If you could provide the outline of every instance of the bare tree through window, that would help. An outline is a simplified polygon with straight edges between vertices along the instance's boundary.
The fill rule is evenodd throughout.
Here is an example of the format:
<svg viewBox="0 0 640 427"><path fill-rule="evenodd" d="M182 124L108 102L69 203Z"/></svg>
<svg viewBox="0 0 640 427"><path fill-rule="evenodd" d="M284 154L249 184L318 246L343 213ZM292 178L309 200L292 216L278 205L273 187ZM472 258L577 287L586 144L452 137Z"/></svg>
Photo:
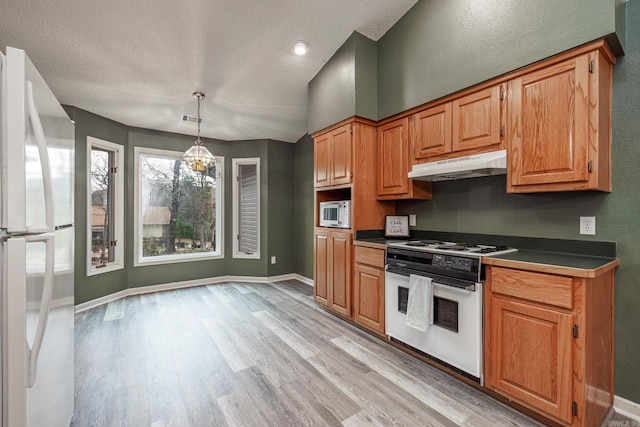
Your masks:
<svg viewBox="0 0 640 427"><path fill-rule="evenodd" d="M98 268L106 266L110 262L114 262L114 251L110 250L115 241L111 224L113 217L113 188L112 181L114 162L114 154L113 152L94 147L91 150L91 165L90 169L91 179L91 238L92 242L91 249L91 265Z"/></svg>
<svg viewBox="0 0 640 427"><path fill-rule="evenodd" d="M196 253L219 252L217 236L217 207L219 196L219 181L216 177L216 166L205 173L194 172L178 159L167 156L146 153L139 156L140 175L139 194L140 229L142 244L142 257L184 255Z"/></svg>

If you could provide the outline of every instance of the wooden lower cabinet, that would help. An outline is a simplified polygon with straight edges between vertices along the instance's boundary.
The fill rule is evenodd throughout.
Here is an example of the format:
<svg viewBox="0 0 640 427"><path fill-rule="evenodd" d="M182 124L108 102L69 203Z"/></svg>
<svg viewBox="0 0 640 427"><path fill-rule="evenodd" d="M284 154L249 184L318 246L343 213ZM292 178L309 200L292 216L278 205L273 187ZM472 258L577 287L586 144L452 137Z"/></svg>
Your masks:
<svg viewBox="0 0 640 427"><path fill-rule="evenodd" d="M329 306L329 287L328 283L329 277L328 265L329 261L328 231L321 229L317 229L314 238L315 257L314 288L314 297L315 301L325 306Z"/></svg>
<svg viewBox="0 0 640 427"><path fill-rule="evenodd" d="M352 312L351 304L352 282L352 234L350 230L338 230L318 227L315 232L315 268L314 291L315 301L344 316L350 317Z"/></svg>
<svg viewBox="0 0 640 427"><path fill-rule="evenodd" d="M329 270L331 273L331 279L329 283L330 295L329 308L340 314L347 317L351 316L352 311L351 302L352 282L351 277L352 259L351 255L352 251L351 231L329 232L329 238L330 250L328 259L331 264Z"/></svg>
<svg viewBox="0 0 640 427"><path fill-rule="evenodd" d="M379 334L384 334L385 330L385 279L384 272L385 250L365 247L355 246L354 301L354 307L353 320L357 323Z"/></svg>
<svg viewBox="0 0 640 427"><path fill-rule="evenodd" d="M600 426L612 405L613 394L613 269L594 278L565 276L488 265L485 287L485 386L515 402L527 407L562 425L573 426Z"/></svg>
<svg viewBox="0 0 640 427"><path fill-rule="evenodd" d="M492 349L493 365L491 386L503 393L539 409L567 423L571 422L571 404L572 360L571 356L572 324L572 316L552 310L529 305L508 299L495 297L491 306Z"/></svg>
<svg viewBox="0 0 640 427"><path fill-rule="evenodd" d="M384 274L385 250L374 248L357 246L354 248L350 231L339 230L317 227L315 233L315 270L314 293L315 301L334 312L350 319L369 330L379 335L384 335L385 329Z"/></svg>

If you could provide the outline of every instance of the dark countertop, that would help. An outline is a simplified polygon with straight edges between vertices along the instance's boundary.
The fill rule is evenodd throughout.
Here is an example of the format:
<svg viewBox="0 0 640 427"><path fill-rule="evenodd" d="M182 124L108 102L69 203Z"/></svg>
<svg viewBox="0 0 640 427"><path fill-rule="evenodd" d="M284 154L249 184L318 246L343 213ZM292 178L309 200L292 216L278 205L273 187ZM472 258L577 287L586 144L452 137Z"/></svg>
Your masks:
<svg viewBox="0 0 640 427"><path fill-rule="evenodd" d="M502 267L523 269L540 272L590 278L596 277L618 266L620 261L616 258L600 257L566 253L528 250L525 250L499 255L483 257L483 264Z"/></svg>
<svg viewBox="0 0 640 427"><path fill-rule="evenodd" d="M572 276L577 277L593 278L615 268L619 265L619 260L615 256L615 242L572 241L551 239L508 237L513 243L513 247L518 247L519 251L500 255L483 257L483 264L509 268L525 269L531 271ZM383 231L372 231L356 232L356 238L353 245L385 249L387 244L401 240L384 238ZM462 240L475 241L472 235L462 235ZM415 238L427 238L431 236L420 235ZM505 236L496 236L504 240ZM537 249L525 249L529 246ZM559 252L557 248L565 249ZM483 235L480 239L487 239ZM543 250L552 248L557 250ZM441 235L435 237L442 239ZM468 236L472 236L471 240Z"/></svg>

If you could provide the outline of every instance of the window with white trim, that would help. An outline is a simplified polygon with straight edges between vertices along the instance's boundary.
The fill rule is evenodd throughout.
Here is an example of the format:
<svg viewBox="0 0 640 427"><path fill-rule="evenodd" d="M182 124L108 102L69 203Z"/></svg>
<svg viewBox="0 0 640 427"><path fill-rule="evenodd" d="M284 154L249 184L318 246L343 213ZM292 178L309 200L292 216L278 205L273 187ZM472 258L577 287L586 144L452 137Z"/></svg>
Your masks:
<svg viewBox="0 0 640 427"><path fill-rule="evenodd" d="M233 193L233 258L239 258L260 259L260 158L255 158L232 159Z"/></svg>
<svg viewBox="0 0 640 427"><path fill-rule="evenodd" d="M203 260L222 257L222 217L223 185L222 181L224 158L217 156L215 165L204 173L192 171L181 159L182 152L136 147L134 151L135 157L135 191L134 196L135 216L134 221L135 233L134 237L136 252L134 265L142 265Z"/></svg>
<svg viewBox="0 0 640 427"><path fill-rule="evenodd" d="M87 165L88 169L87 182L87 276L124 268L124 244L123 240L124 220L124 163L123 146L89 136L87 140Z"/></svg>

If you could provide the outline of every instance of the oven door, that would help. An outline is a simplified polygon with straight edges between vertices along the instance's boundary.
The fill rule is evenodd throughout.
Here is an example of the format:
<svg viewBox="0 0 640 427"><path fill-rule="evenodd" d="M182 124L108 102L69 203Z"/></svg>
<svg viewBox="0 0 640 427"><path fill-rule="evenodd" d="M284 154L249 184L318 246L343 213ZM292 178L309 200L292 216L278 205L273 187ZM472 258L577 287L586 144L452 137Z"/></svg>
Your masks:
<svg viewBox="0 0 640 427"><path fill-rule="evenodd" d="M433 323L423 332L406 325L406 314L409 283L409 277L401 274L385 272L385 299L386 333L391 337L421 351L478 379L482 384L482 333L483 329L482 304L482 284L477 282L475 292L434 282L430 309L433 310Z"/></svg>

